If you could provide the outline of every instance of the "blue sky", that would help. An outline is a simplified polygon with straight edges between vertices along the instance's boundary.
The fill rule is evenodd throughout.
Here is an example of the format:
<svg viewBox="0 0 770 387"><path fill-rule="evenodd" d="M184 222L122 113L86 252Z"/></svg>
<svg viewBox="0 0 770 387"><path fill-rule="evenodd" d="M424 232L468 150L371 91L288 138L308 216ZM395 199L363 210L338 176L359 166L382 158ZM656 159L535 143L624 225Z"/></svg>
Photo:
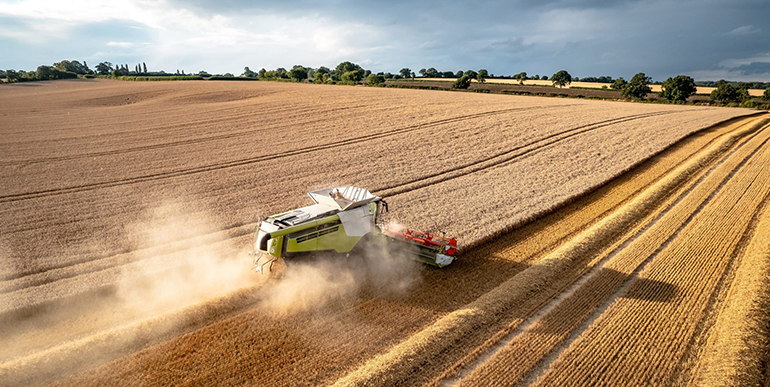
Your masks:
<svg viewBox="0 0 770 387"><path fill-rule="evenodd" d="M764 0L613 0L528 0L455 2L445 1L335 1L316 2L293 0L267 2L232 0L205 1L135 0L103 2L22 0L0 2L0 68L29 70L64 59L87 61L92 69L98 62L127 63L132 68L137 62L146 62L149 70L224 73L240 74L245 66L270 69L298 64L314 67L331 66L347 59L374 71L396 72L404 66L416 70L431 67L446 71L487 68L491 74L510 75L525 71L529 74L550 75L563 68L578 77L606 75L629 78L640 71L658 80L684 73L700 80L770 81L770 1Z"/></svg>

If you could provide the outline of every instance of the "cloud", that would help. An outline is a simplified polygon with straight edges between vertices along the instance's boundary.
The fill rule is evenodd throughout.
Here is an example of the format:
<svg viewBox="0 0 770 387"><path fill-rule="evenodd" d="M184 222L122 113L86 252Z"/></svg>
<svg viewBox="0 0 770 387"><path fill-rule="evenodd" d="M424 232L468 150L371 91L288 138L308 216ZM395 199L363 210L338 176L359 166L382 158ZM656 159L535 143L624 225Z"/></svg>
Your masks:
<svg viewBox="0 0 770 387"><path fill-rule="evenodd" d="M770 74L770 62L753 62L747 65L745 64L732 69L732 70L736 71L744 75L751 75L766 74L764 75Z"/></svg>
<svg viewBox="0 0 770 387"><path fill-rule="evenodd" d="M480 51L493 51L513 53L517 53L527 49L533 46L533 43L529 43L525 42L523 38L519 37L512 37L503 39L495 40L481 46Z"/></svg>
<svg viewBox="0 0 770 387"><path fill-rule="evenodd" d="M756 34L762 30L756 28L752 25L745 25L747 26L742 26L735 29L725 34L726 36L733 37L741 37Z"/></svg>
<svg viewBox="0 0 770 387"><path fill-rule="evenodd" d="M734 69L733 73L761 71L761 65L736 69L740 66L769 60L746 60L768 51L762 32L770 29L770 2L755 1L738 4L697 0L665 1L611 0L519 0L515 1L483 0L447 4L436 0L396 1L386 4L364 0L352 4L336 0L321 3L304 0L273 2L222 0L213 3L201 0L124 0L119 6L95 7L87 0L56 2L29 0L6 3L0 3L0 67L29 68L67 58L124 63L146 62L154 70L205 70L213 73L238 72L245 66L272 68L301 64L307 66L333 66L345 60L367 65L370 70L394 72L403 67L448 70L485 68L496 74L514 74L521 71L543 74L565 69L578 76L611 75L629 77L640 70L660 80L677 74ZM740 26L728 32L714 34L714 25Z"/></svg>
<svg viewBox="0 0 770 387"><path fill-rule="evenodd" d="M136 43L132 42L109 42L108 41L107 46L114 47L133 47L137 45Z"/></svg>

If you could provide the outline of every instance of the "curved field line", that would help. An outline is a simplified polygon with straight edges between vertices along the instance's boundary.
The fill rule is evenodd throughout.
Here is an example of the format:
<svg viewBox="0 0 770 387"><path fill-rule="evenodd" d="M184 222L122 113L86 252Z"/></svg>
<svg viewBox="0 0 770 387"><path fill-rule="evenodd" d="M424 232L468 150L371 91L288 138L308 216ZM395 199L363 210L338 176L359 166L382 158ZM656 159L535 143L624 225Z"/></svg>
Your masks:
<svg viewBox="0 0 770 387"><path fill-rule="evenodd" d="M513 384L525 379L522 384L529 385L540 376L535 370L544 370L572 340L576 338L581 330L578 326L585 328L603 312L627 288L638 273L674 240L686 226L702 211L736 174L769 140L754 145L746 156L730 165L725 165L728 159L761 132L757 132L723 157L688 187L686 191L664 209L648 224L618 248L614 250L581 279L520 326L516 331L506 338L487 361L466 372L471 378L462 382L472 385L485 384L495 379L495 383ZM563 329L562 334L543 337L538 331L557 324ZM716 189L710 189L711 185L703 183L711 176L719 178ZM518 369L503 373L496 372L504 365L516 365ZM522 355L522 346L529 348L527 359L519 359ZM538 347L543 356L535 358L531 351ZM717 169L723 165L730 169L715 175ZM686 199L688 204L675 208ZM670 224L677 224L676 229L671 229ZM650 238L658 238L651 243Z"/></svg>
<svg viewBox="0 0 770 387"><path fill-rule="evenodd" d="M396 345L387 352L371 359L352 372L337 381L336 385L365 385L379 383L395 383L408 375L426 361L455 344L471 331L487 324L516 300L524 298L568 270L575 261L592 253L594 245L604 243L625 230L642 214L647 213L695 172L701 170L703 162L711 159L722 152L722 148L733 144L750 131L741 131L721 141L700 154L690 159L611 215L601 220L533 265L494 288L466 306L446 315L416 334Z"/></svg>
<svg viewBox="0 0 770 387"><path fill-rule="evenodd" d="M550 301L546 300L542 303L528 308L512 317L500 317L512 319L510 323L488 339L463 356L433 380L431 384L455 384L459 378L463 378L486 363L493 355L503 349L503 345L522 332L527 325L546 313L549 305L553 306L557 301ZM557 296L556 300L563 299L574 287L575 281L583 281L588 270L584 270L578 277L571 276L561 281L566 283L562 285L555 285L552 298ZM753 121L749 121L713 137L702 146L681 160L686 160L693 157L720 140L753 124ZM609 246L605 253L597 255L596 261L586 265L593 267L595 262L605 262L605 257L622 245L617 242L615 245ZM667 169L657 176L666 176L680 165L676 162L673 167ZM629 231L623 239L629 238L643 228L639 226ZM629 197L635 197L650 186L644 185L637 190ZM694 183L684 185L672 197L678 197L685 191L685 187ZM664 203L660 203L660 209L675 201L669 198ZM608 216L620 206L616 206L606 212L601 216ZM639 224L647 224L654 219L651 215ZM517 361L510 364L517 364L533 360L528 358L526 361ZM525 353L531 353L534 348L526 349ZM698 172L698 176L707 172ZM752 128L757 128L756 123Z"/></svg>
<svg viewBox="0 0 770 387"><path fill-rule="evenodd" d="M663 111L647 113L607 120L580 126L550 135L530 143L524 144L474 162L465 164L395 185L374 189L375 193L382 191L382 196L393 196L423 188L494 167L499 166L572 137L616 124L639 119L669 114L682 113L678 111ZM503 160L494 160L503 157Z"/></svg>
<svg viewBox="0 0 770 387"><path fill-rule="evenodd" d="M45 157L33 159L5 161L0 161L0 166L25 165L40 163L73 160L84 158L115 155L150 150L163 149L173 147L241 137L267 131L272 131L295 126L299 124L304 125L327 121L324 119L316 119L297 123L288 124L231 133L156 144L126 148L53 157ZM209 123L222 123L223 119L208 119L199 121L186 122L163 127L162 129L167 130L175 128L185 128L191 125L199 125ZM251 112L237 116L225 116L226 121L234 121L239 118L254 116L259 112ZM118 134L124 133L136 135L142 132L155 130L158 128L153 127L138 131L133 131L111 132L111 136ZM333 110L344 110L365 107L368 105L358 105L356 106L342 107ZM308 108L299 114L291 115L294 116L302 116L303 113L315 111L317 108ZM70 137L69 140L74 138Z"/></svg>
<svg viewBox="0 0 770 387"><path fill-rule="evenodd" d="M65 263L53 265L36 270L32 270L9 274L0 277L0 282L12 281L31 276L40 274L47 273L44 277L39 280L34 282L34 286L45 284L74 276L105 269L117 265L101 266L97 269L83 271L70 275L52 275L48 272L67 268L90 262L94 262L109 258L127 254L162 248L173 245L196 239L209 237L214 238L213 235L225 232L230 233L226 239L237 238L255 232L252 227L256 226L256 222L249 222L240 224L234 224L202 234L195 235L159 244L133 249L129 249L109 252L104 254L92 255L78 259L70 260ZM11 292L29 286L9 285L4 284L0 286L0 294ZM182 246L163 251L170 253L186 250L192 248L186 244ZM248 226L248 230L237 230Z"/></svg>
<svg viewBox="0 0 770 387"><path fill-rule="evenodd" d="M551 139L562 134L575 135L574 131L601 124L601 126L587 129L591 130L610 125L615 123L665 114L669 114L671 112L655 112L651 113L646 113L637 115L606 120L570 129L536 141L529 145L545 140ZM58 269L75 265L116 255L115 253L107 253L97 257L89 257L73 261L54 267L48 267L43 270L39 270L4 276L0 280L12 280L36 274L54 269ZM496 158L528 146L524 145L494 156L487 159ZM239 227L245 224L240 224L213 232L217 232ZM405 189L400 192L388 195L394 196L398 194L411 191L413 189ZM541 147L549 145L569 137L565 137L558 140L542 145ZM481 168L477 168L474 172L484 169L493 167L495 165L492 165ZM463 167L458 167L446 172L465 168ZM131 251L122 251L117 254L123 254ZM528 153L535 150L528 150L523 153ZM513 157L518 157L523 154L518 154ZM581 131L583 134L586 130ZM243 233L236 236L244 235ZM422 187L416 187L415 189Z"/></svg>
<svg viewBox="0 0 770 387"><path fill-rule="evenodd" d="M320 145L304 147L281 153L264 155L243 159L191 168L187 168L117 180L98 183L85 184L76 186L36 191L31 192L0 196L0 203L16 201L91 190L144 182L189 175L247 165L263 161L283 158L311 152L336 148L410 132L441 125L481 117L521 110L544 109L553 108L553 106L545 106L543 107L533 107L506 109L462 116L434 121L427 123L410 126L384 133L379 133L342 140ZM573 105L561 105L561 107Z"/></svg>
<svg viewBox="0 0 770 387"><path fill-rule="evenodd" d="M16 280L22 278L67 268L89 262L97 261L120 255L143 250L115 251L94 256L93 255L72 261L68 261L67 263L27 272L3 276L0 280L9 281ZM60 280L87 273L94 271L92 270L82 272L54 275L47 275L39 280L33 281L33 285L21 285L23 284L10 285L0 288L0 294L7 292L16 290L30 286L35 286ZM531 259L553 249L560 243L575 235L576 231L547 246L545 246L530 255ZM213 234L243 227L248 225L255 224L252 222L232 225L212 231L207 234ZM695 154L704 149L724 135L724 134L711 139L693 152ZM598 215L594 220L606 216L621 204L618 205ZM252 232L250 231L242 231L232 235L228 238L236 238ZM631 193L630 198L641 192L646 187L639 187L636 191ZM661 173L664 175L668 173L677 166L673 165ZM101 265L97 270L101 270L108 266ZM146 249L160 247L158 246L150 246ZM180 241L172 241L167 244L172 244ZM613 120L601 121L605 123ZM198 234L195 238L203 236ZM594 222L590 221L587 224Z"/></svg>
<svg viewBox="0 0 770 387"><path fill-rule="evenodd" d="M224 320L240 313L259 302L258 287L244 288L205 303L190 306L155 317L148 318L99 332L81 339L67 342L0 364L0 385L40 385L50 383L61 377L62 372L89 368L88 364L98 364L118 354L140 351L152 344L177 337L206 326L213 320Z"/></svg>
<svg viewBox="0 0 770 387"><path fill-rule="evenodd" d="M737 268L734 280L729 289L724 307L720 311L705 346L704 354L699 358L689 384L694 385L728 386L743 385L762 385L763 362L767 362L770 319L767 313L770 298L767 291L770 268L770 207L767 200L754 230L751 240L746 248L742 261Z"/></svg>
<svg viewBox="0 0 770 387"><path fill-rule="evenodd" d="M674 167L673 167L671 168L676 168ZM714 141L713 139L712 141ZM711 143L710 141L709 143ZM45 371L45 370L44 369L44 371Z"/></svg>
<svg viewBox="0 0 770 387"><path fill-rule="evenodd" d="M607 366L604 360L585 368L579 364L590 360L579 354L590 349L580 344L599 334L602 340L590 342L589 347L607 344L604 356L613 356L617 361L602 370L603 383L616 384L628 381L631 374L636 383L669 384L663 379L675 374L681 358L685 355L702 319L708 316L708 308L722 276L729 275L730 268L736 258L741 242L747 239L748 228L768 198L766 185L758 184L757 179L768 176L768 169L765 164L770 154L764 147L770 139L764 139L759 147L748 156L710 196L713 201L691 225L682 229L683 236L672 241L671 248L660 254L660 259L651 261L651 267L606 302L607 309L600 308L574 334L574 341L566 342L564 352L557 355L536 384L562 384L566 378L582 377L576 374L597 373L596 367ZM621 294L644 291L651 296L659 294L660 288L644 286L641 277L670 281L688 287L677 292L682 295L672 302L628 302L618 305L616 301ZM655 338L669 340L670 348L645 354L643 349L655 344ZM614 325L609 336L603 334L610 323L614 324L626 313L632 313L622 324L632 326L621 327ZM726 184L745 166L747 170L733 184ZM576 371L570 376L564 375L562 370L566 366ZM701 238L692 238L691 234L708 230ZM620 333L625 331L628 337L622 339L624 343L618 346ZM752 205L747 210L736 208L737 203ZM670 324L675 324L676 339L671 336ZM617 352L619 348L638 348L637 350ZM654 309L641 314L639 308ZM664 318L650 326L650 321ZM698 291L688 292L694 285ZM575 356L582 357L576 363Z"/></svg>
<svg viewBox="0 0 770 387"><path fill-rule="evenodd" d="M234 118L234 119L251 116L259 114L259 111L250 111L227 115L220 118L211 118L211 114L231 111L237 108L244 108L244 106L226 106L217 108L199 111L185 117L186 119L195 118L195 120L175 124L171 127L183 127L188 124L209 123L217 123ZM93 125L97 125L105 121L111 124L114 124L115 119L129 118L131 121L121 120L124 126L129 126L139 123L145 123L149 117L145 116L138 118L133 110L129 110L122 114L114 114L107 116L98 116L89 122ZM145 113L152 116L163 116L180 110L178 106L162 108ZM295 108L282 106L272 109L273 112L282 112L287 111L300 113L316 111L319 106L299 110ZM110 133L112 134L126 134L146 132L158 129L157 127L149 127L139 130L123 130ZM18 134L19 133L46 133L50 132L50 128L46 128L37 130L31 128L22 132L12 131L10 133ZM358 105L350 107L342 107L338 108L332 104L328 110L343 110L360 107L364 107L367 105ZM66 137L66 139L83 139L93 137L95 135L76 136ZM123 108L125 105L120 106L98 107L90 107L95 109L103 108L107 109L118 108ZM67 116L66 111L64 111L60 116Z"/></svg>

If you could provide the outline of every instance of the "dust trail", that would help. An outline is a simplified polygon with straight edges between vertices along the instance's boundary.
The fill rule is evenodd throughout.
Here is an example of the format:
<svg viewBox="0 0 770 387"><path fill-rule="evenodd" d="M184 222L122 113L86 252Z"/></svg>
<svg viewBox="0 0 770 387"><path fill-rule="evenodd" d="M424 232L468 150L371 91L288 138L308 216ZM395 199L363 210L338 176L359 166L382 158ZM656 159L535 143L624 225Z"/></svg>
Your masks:
<svg viewBox="0 0 770 387"><path fill-rule="evenodd" d="M285 315L307 311L318 311L332 305L353 305L365 291L378 297L388 298L400 296L419 283L421 279L420 273L422 266L411 258L410 246L389 244L378 236L371 236L361 241L349 256L330 252L319 257L288 260L285 277L275 281L262 291L265 297L262 306L274 314Z"/></svg>
<svg viewBox="0 0 770 387"><path fill-rule="evenodd" d="M114 272L104 271L102 275L108 280L85 283L81 292L68 298L53 298L46 300L44 306L24 315L0 320L0 367L0 385L25 385L49 382L103 363L150 345L186 326L199 325L200 311L211 309L208 302L216 300L218 311L238 310L240 302L251 302L249 297L226 297L262 284L251 270L251 261L247 255L248 246L241 237L238 242L223 240L213 244L196 243L194 239L186 250L128 263ZM196 210L174 201L151 207L137 216L138 220L127 228L126 242L137 245L161 242L195 235L217 223L215 217L205 210ZM208 313L206 318L217 320L217 313Z"/></svg>
<svg viewBox="0 0 770 387"><path fill-rule="evenodd" d="M124 270L117 284L116 296L123 309L135 312L140 315L152 315L196 304L211 298L222 296L238 289L253 285L256 281L248 269L247 247L203 245L193 246L181 254L174 254L167 258L144 260ZM141 221L134 224L132 237L153 244L163 243L170 240L178 240L203 233L211 228L213 223L204 211L192 211L187 207L179 203L167 202L150 210Z"/></svg>

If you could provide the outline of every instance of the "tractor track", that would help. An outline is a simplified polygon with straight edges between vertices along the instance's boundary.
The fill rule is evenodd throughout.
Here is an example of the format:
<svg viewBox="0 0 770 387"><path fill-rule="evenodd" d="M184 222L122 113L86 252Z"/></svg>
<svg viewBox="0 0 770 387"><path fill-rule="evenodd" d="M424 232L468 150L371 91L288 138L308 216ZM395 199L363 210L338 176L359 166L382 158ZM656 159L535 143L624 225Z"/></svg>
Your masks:
<svg viewBox="0 0 770 387"><path fill-rule="evenodd" d="M225 106L198 111L191 115L180 118L183 122L157 127L153 126L143 128L139 130L120 130L109 134L134 134L146 132L155 132L159 128L163 129L170 128L183 128L195 124L215 123L259 115L260 111L241 111L236 114L232 114L233 110L243 110L247 108L239 105ZM107 119L96 118L90 122L94 127L106 123L114 124L114 119L119 118L125 127L131 127L138 124L146 124L149 118L145 116L138 117L131 111L123 114L109 115ZM271 111L281 113L285 112L296 113L289 116L300 115L304 112L316 112L318 107L302 107L304 108L278 106L271 108ZM169 107L148 112L151 120L159 116L164 116L179 110L179 106ZM353 109L361 107L361 105L342 107L332 105L327 108L332 111ZM36 129L32 128L22 133L47 133L51 129ZM66 137L65 139L86 139L99 136L90 134L88 135ZM88 107L94 109L121 109L122 105L112 106ZM218 119L211 118L211 114L223 113L232 113L226 116L222 116ZM152 102L163 102L161 98ZM10 144L16 144L24 142L10 142ZM64 113L59 114L63 117L68 115ZM16 135L20 133L10 132Z"/></svg>
<svg viewBox="0 0 770 387"><path fill-rule="evenodd" d="M434 174L427 177L382 189L385 193L376 188L374 192L380 193L383 197L400 195L415 190L480 171L498 166L503 163L508 162L577 135L623 122L674 113L675 112L653 112L648 113L606 120L569 129L498 154L494 155L483 160L481 162L492 160L504 156L509 156L502 160L486 165L478 166L478 163L464 165ZM69 261L65 264L47 267L43 269L16 273L12 275L5 275L0 280L8 281L78 265L99 260L107 259L116 255L127 254L135 250L123 250L99 255L86 257ZM472 171L465 171L447 178L442 178L437 181L432 181L413 187L408 186L414 182L432 177L442 176L452 172L464 169L470 167L474 167ZM240 228L247 225L255 224L255 222L246 222L211 231L209 235L217 233ZM47 276L43 282L34 282L38 284L42 284L69 277ZM250 232L243 231L231 236L233 238L245 235ZM406 188L393 192L386 191L404 186ZM530 148L511 156L510 153L518 151L525 148ZM532 148L530 146L544 141L549 141ZM0 288L0 294L11 290ZM16 290L18 287L13 286L6 289Z"/></svg>
<svg viewBox="0 0 770 387"><path fill-rule="evenodd" d="M395 185L374 189L375 192L381 193L383 197L393 196L423 188L484 170L505 165L510 162L575 136L620 123L657 116L680 113L668 111L670 112L655 112L636 115L607 120L580 126L550 135L535 141L510 149L471 163L467 163L450 169L413 179L409 181ZM495 159L502 158L500 161Z"/></svg>
<svg viewBox="0 0 770 387"><path fill-rule="evenodd" d="M454 272L426 270L415 294L388 300L368 292L353 303L299 316L274 317L264 311L259 291L265 284L255 285L183 309L170 309L146 319L110 317L110 300L119 296L116 283L109 283L114 273L146 260L163 273L174 270L171 254L186 255L191 241L225 252L236 242L239 247L252 232L253 222L234 223L180 239L90 255L70 254L78 261L0 277L0 296L39 293L44 302L0 311L0 326L9 329L11 348L0 349L0 384L34 384L58 381L64 385L106 385L118 383L135 384L329 384L352 379L342 378L425 329L441 317L490 294L509 279L537 264L538 260L608 216L678 168L676 160L692 158L746 125L733 129L695 131L662 149L672 157L659 159L659 153L638 161L605 183L594 186L558 206L536 215L536 221L516 226L528 236L512 237L509 230L488 242L496 249L474 245L466 252L472 260L459 260ZM549 312L579 283L585 282L611 258L587 258L592 266L556 280L552 296L529 303L528 297L519 299L530 306L520 306L515 302L480 321L489 321L443 349L430 343L403 366L390 367L376 384L435 384L443 380L441 369L459 369L510 339L499 332L525 330L511 325L511 319L520 317L513 309L533 308L524 320L528 325ZM655 117L672 117L673 111L656 111L594 122L544 136L525 144L420 178L408 176L405 182L380 188L382 195L396 196L449 181L499 167L582 134L621 123ZM0 203L85 191L235 167L267 160L350 145L392 135L389 131L380 137L364 136L293 150L291 155L267 155L103 183L1 196ZM169 148L247 136L259 130L84 154L53 157L52 162ZM739 138L671 191L690 193L700 177L758 135L759 131ZM403 133L533 107L469 114L397 129ZM648 228L663 217L650 213L613 241L606 237L607 249L622 249L640 227ZM67 313L60 322L45 320L45 314L72 308L84 312L79 316ZM468 327L458 326L446 332L453 337ZM42 322L43 326L27 331L16 324L33 327ZM506 250L492 259L484 253ZM13 339L14 333L21 334L18 344ZM259 356L264 350L276 355ZM90 283L101 287L88 290ZM98 302L87 303L94 295ZM664 203L676 200L669 196ZM17 207L34 206L35 202Z"/></svg>
<svg viewBox="0 0 770 387"><path fill-rule="evenodd" d="M20 272L3 276L0 280L6 282L0 289L0 294L14 291L32 286L38 286L72 277L106 269L118 265L124 265L130 262L121 262L113 264L101 265L96 268L79 271L75 273L57 273L58 271L83 264L113 259L118 256L134 253L145 250L163 248L164 245L153 245L138 250L134 249L114 251L97 255L92 255L78 259L70 260L63 264L41 268L37 270ZM191 236L185 240L199 238L224 232L229 233L229 239L237 238L252 233L251 229L236 231L247 226L253 227L257 221L249 221L244 223L233 224L223 228L213 230L206 234ZM549 136L551 138L558 135L597 125L606 126L620 120L625 121L663 114L667 112L655 112L646 114L618 118L599 122L583 126ZM566 236L560 241L555 243L532 255L533 259L572 236ZM39 275L40 278L20 282L16 280ZM165 245L174 245L184 240L175 240L165 243ZM177 252L185 249L185 247L167 250L170 253ZM394 196L412 191L408 189L388 196ZM615 207L596 217L600 218L613 211ZM713 139L701 147L702 150L717 139ZM645 188L640 187L634 195ZM677 167L672 165L669 171ZM489 158L491 159L501 155L497 155ZM525 145L516 149L527 147ZM495 167L493 165L486 168ZM546 140L542 139L535 142ZM593 130L598 128L589 128ZM535 150L527 150L531 152Z"/></svg>
<svg viewBox="0 0 770 387"><path fill-rule="evenodd" d="M334 142L321 145L306 147L278 154L263 155L249 158L191 168L187 168L117 180L97 183L85 184L76 186L52 189L0 196L0 203L10 202L100 189L184 176L253 164L269 160L274 160L322 150L327 150L415 131L423 129L476 118L521 110L531 110L536 108L514 108L462 116L411 126L385 133L378 133ZM526 151L525 154L545 147L552 144L548 143L541 146L537 149ZM646 118L647 114L644 114L632 119ZM671 114L667 112L658 112L652 115ZM433 182L418 188L422 188L438 183ZM628 119L630 117L625 117L609 121ZM517 158L523 155L514 155L511 159ZM553 107L537 107L541 109L547 109ZM408 190L398 190L400 194ZM587 129L580 133L589 131L594 129ZM607 124L600 127L611 126ZM570 128L567 132L575 130ZM477 170L489 168L488 166ZM555 143L563 139L553 141Z"/></svg>
<svg viewBox="0 0 770 387"><path fill-rule="evenodd" d="M309 125L325 121L325 118L305 121L295 122L288 124L212 136L195 138L158 144L111 150L53 157L45 157L33 159L5 161L0 161L0 166L26 165L51 162L74 160L86 158L109 156L151 150L155 150L209 142L243 137L263 132L271 132L299 125ZM171 125L165 125L161 128L167 132L176 129L184 129L194 125L223 124L222 119L206 119L204 120L187 122ZM129 131L111 132L110 135L128 134L136 136L144 132L156 132L159 127L152 127L138 131ZM226 120L235 122L242 118L259 116L257 111L236 115L228 115ZM315 108L307 108L302 111L293 110L291 115L286 116L287 119L304 116L308 113L316 111ZM357 106L339 107L333 108L332 111L340 111L357 109L366 107L366 105L355 105ZM67 140L92 138L97 136L87 136L85 137L68 137ZM166 136L156 136L162 138Z"/></svg>

